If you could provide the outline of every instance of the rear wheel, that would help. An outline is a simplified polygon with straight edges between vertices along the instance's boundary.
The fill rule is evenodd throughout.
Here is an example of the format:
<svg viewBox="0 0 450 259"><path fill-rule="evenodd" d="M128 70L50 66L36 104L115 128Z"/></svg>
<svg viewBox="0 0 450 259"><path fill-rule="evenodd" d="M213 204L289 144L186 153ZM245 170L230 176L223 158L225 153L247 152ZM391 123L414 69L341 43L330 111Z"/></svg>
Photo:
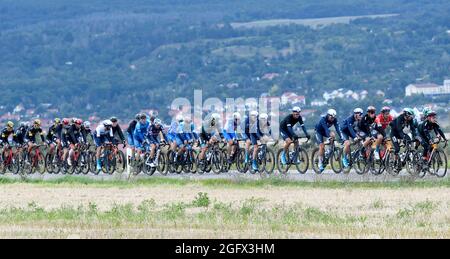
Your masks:
<svg viewBox="0 0 450 259"><path fill-rule="evenodd" d="M124 153L120 150L119 149L115 156L116 166L116 168L115 168L118 173L121 174L125 171L126 167L126 158Z"/></svg>
<svg viewBox="0 0 450 259"><path fill-rule="evenodd" d="M271 174L274 172L276 164L275 154L274 154L273 150L267 148L265 156L264 168L264 172L267 174Z"/></svg>
<svg viewBox="0 0 450 259"><path fill-rule="evenodd" d="M283 164L282 159L283 159L282 156L285 155L284 149L280 149L277 154L277 167L280 174L287 174L290 168L290 164L289 163L285 164ZM287 157L286 159L287 163L289 159Z"/></svg>
<svg viewBox="0 0 450 259"><path fill-rule="evenodd" d="M212 152L214 153L213 154L211 159L212 171L216 174L220 174L222 171L222 162L223 160L222 153L220 150L216 150Z"/></svg>
<svg viewBox="0 0 450 259"><path fill-rule="evenodd" d="M434 154L431 161L432 165L432 169L434 173L437 177L442 178L446 176L448 168L447 159L447 157L444 152L437 150Z"/></svg>
<svg viewBox="0 0 450 259"><path fill-rule="evenodd" d="M160 152L158 160L158 167L157 169L159 173L163 175L167 175L168 172L167 167L168 167L167 163L167 157L164 153Z"/></svg>
<svg viewBox="0 0 450 259"><path fill-rule="evenodd" d="M340 153L343 151L336 149L335 149L333 153L329 159L330 161L331 167L334 172L334 173L339 174L341 173L343 169L342 168L341 158Z"/></svg>
<svg viewBox="0 0 450 259"><path fill-rule="evenodd" d="M246 161L246 153L245 149L240 149L238 154L237 157L237 163L236 161L237 166L237 170L241 173L246 173L248 170L248 164Z"/></svg>
<svg viewBox="0 0 450 259"><path fill-rule="evenodd" d="M391 152L390 151L387 155L385 163L385 167L387 172L392 175L397 176L400 172L400 170L398 168L398 159L397 159L395 154Z"/></svg>
<svg viewBox="0 0 450 259"><path fill-rule="evenodd" d="M321 174L322 172L320 171L319 164L319 148L315 148L312 153L311 161L313 170L317 174Z"/></svg>

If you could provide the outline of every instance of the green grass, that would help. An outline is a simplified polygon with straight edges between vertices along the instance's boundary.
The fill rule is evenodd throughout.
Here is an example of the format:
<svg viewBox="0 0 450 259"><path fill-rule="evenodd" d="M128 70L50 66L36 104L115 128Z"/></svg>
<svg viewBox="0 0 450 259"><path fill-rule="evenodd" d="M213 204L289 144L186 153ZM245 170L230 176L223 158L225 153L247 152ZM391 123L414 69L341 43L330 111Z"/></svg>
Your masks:
<svg viewBox="0 0 450 259"><path fill-rule="evenodd" d="M80 176L66 176L60 178L47 180L35 179L29 179L25 180L6 178L0 178L0 185L16 184L21 183L27 183L35 185L48 186L81 186L104 187L117 187L130 188L140 186L150 186L167 185L176 186L197 185L207 187L252 188L279 187L328 188L329 189L352 188L411 188L450 187L450 178L439 179L435 180L419 180L415 181L408 179L401 179L395 182L356 182L334 181L323 181L311 182L290 180L280 177L275 176L257 180L241 178L231 179L179 179L164 177L155 177L143 179L119 180L101 180Z"/></svg>

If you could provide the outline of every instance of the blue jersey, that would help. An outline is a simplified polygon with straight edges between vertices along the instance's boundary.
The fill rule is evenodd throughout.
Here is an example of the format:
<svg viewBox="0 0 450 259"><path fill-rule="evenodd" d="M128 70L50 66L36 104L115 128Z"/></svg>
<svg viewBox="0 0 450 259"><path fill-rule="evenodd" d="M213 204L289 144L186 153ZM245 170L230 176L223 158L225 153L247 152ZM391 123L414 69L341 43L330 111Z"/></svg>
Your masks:
<svg viewBox="0 0 450 259"><path fill-rule="evenodd" d="M357 125L356 120L354 115L351 115L351 116L344 120L342 124L342 131L347 130L350 135L352 138L356 138L356 132L355 128Z"/></svg>
<svg viewBox="0 0 450 259"><path fill-rule="evenodd" d="M341 129L337 118L334 118L332 122L331 123L328 119L328 116L323 116L319 122L315 127L316 132L325 137L329 138L330 136L330 132L329 128L333 126L334 126L340 138L343 139Z"/></svg>
<svg viewBox="0 0 450 259"><path fill-rule="evenodd" d="M144 140L145 137L148 133L148 131L150 124L148 121L143 124L140 122L138 122L135 129L133 134L136 139L140 140Z"/></svg>

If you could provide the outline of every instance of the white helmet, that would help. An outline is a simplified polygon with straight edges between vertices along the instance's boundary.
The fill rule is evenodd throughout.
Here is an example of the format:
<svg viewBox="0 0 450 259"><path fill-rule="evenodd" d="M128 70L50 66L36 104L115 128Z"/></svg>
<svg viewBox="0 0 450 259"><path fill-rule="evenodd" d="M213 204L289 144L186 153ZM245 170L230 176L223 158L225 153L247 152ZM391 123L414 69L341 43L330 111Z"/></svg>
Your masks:
<svg viewBox="0 0 450 259"><path fill-rule="evenodd" d="M241 119L241 114L237 112L236 111L233 115L233 118L239 120Z"/></svg>
<svg viewBox="0 0 450 259"><path fill-rule="evenodd" d="M211 119L213 119L217 121L221 118L220 114L216 113L214 113L211 115Z"/></svg>
<svg viewBox="0 0 450 259"><path fill-rule="evenodd" d="M176 120L177 122L184 121L184 118L182 114L178 114L176 117Z"/></svg>
<svg viewBox="0 0 450 259"><path fill-rule="evenodd" d="M337 114L336 110L332 109L330 109L327 111L327 115L331 116L332 117L336 117L337 115Z"/></svg>
<svg viewBox="0 0 450 259"><path fill-rule="evenodd" d="M359 108L355 108L357 109L354 109L353 113L355 114L360 113L358 114L363 114L363 109Z"/></svg>
<svg viewBox="0 0 450 259"><path fill-rule="evenodd" d="M250 111L250 116L255 116L255 117L259 115L260 114L256 111L252 111L251 113Z"/></svg>
<svg viewBox="0 0 450 259"><path fill-rule="evenodd" d="M162 125L162 121L160 119L156 118L154 122L155 125Z"/></svg>
<svg viewBox="0 0 450 259"><path fill-rule="evenodd" d="M89 129L91 125L92 124L88 121L85 121L84 124L83 124L86 129Z"/></svg>
<svg viewBox="0 0 450 259"><path fill-rule="evenodd" d="M267 120L269 118L268 114L264 113L263 113L258 117L263 120Z"/></svg>
<svg viewBox="0 0 450 259"><path fill-rule="evenodd" d="M112 121L108 120L104 120L106 121L103 121L103 125L106 127L110 126L110 127L113 125Z"/></svg>
<svg viewBox="0 0 450 259"><path fill-rule="evenodd" d="M300 113L302 110L300 107L296 106L297 107L293 107L292 112Z"/></svg>

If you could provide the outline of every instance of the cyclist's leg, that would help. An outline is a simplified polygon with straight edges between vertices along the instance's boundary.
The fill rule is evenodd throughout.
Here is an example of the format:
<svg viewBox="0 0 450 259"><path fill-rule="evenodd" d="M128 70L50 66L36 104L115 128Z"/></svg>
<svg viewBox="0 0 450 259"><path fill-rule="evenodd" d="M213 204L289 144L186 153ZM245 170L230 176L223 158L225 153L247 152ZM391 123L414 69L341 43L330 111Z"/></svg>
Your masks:
<svg viewBox="0 0 450 259"><path fill-rule="evenodd" d="M319 162L318 160L319 169L323 169L323 161L325 150L324 140L324 136L320 134L320 133L316 131L315 134L316 142L319 146L318 158Z"/></svg>

